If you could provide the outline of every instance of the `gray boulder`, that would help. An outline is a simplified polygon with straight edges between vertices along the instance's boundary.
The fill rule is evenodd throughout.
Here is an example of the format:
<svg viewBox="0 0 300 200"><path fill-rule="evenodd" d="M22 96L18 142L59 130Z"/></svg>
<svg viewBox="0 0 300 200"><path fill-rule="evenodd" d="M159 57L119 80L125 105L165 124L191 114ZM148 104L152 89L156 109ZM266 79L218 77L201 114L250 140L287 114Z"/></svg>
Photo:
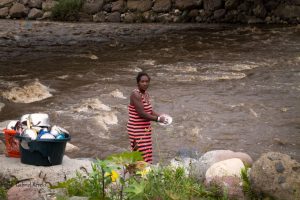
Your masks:
<svg viewBox="0 0 300 200"><path fill-rule="evenodd" d="M43 13L42 10L36 9L38 8L35 8L31 9L28 15L28 19L35 19L43 17Z"/></svg>
<svg viewBox="0 0 300 200"><path fill-rule="evenodd" d="M235 152L228 150L213 150L215 151L210 151L206 153L197 160L196 162L192 163L191 168L191 174L196 178L202 182L205 178L206 171L214 164L221 161L233 158L237 158L243 161L243 163L247 166L251 166L253 162L251 157L248 154L239 152Z"/></svg>
<svg viewBox="0 0 300 200"><path fill-rule="evenodd" d="M210 11L212 11L222 8L222 0L204 0L203 3L204 9Z"/></svg>
<svg viewBox="0 0 300 200"><path fill-rule="evenodd" d="M95 14L101 10L103 6L104 2L104 0L86 0L83 5L82 11L85 13L93 15L94 14Z"/></svg>
<svg viewBox="0 0 300 200"><path fill-rule="evenodd" d="M31 8L35 8L42 9L42 0L29 0L28 2L28 6Z"/></svg>
<svg viewBox="0 0 300 200"><path fill-rule="evenodd" d="M170 161L170 165L172 168L176 168L180 167L185 169L186 174L189 174L190 172L192 163L198 162L196 161L198 160L191 158L185 157L183 158L175 158L171 160Z"/></svg>
<svg viewBox="0 0 300 200"><path fill-rule="evenodd" d="M275 152L270 152L265 154L264 154L254 163L250 172L250 179L252 188L256 193L261 194L272 197L275 199L282 199L300 200L300 163L293 159L289 156L281 153Z"/></svg>
<svg viewBox="0 0 300 200"><path fill-rule="evenodd" d="M81 169L83 166L87 171L91 171L91 161L85 160L71 159L65 155L61 165L49 166L46 167L29 165L21 163L20 158L15 158L7 157L3 155L0 155L0 162L1 164L0 173L8 177L15 177L19 180L27 179L34 180L38 182L44 181L50 184L56 184L65 180L66 177L68 179L76 176L76 171L82 172L84 173Z"/></svg>
<svg viewBox="0 0 300 200"><path fill-rule="evenodd" d="M148 11L143 13L143 18L145 22L153 22L157 21L157 13L156 12Z"/></svg>
<svg viewBox="0 0 300 200"><path fill-rule="evenodd" d="M38 187L43 184L41 183L33 182L35 183L27 182L23 182L14 186L8 190L7 195L8 199L11 200L26 200L30 199L37 200L42 200L43 198L39 191L41 190L41 187Z"/></svg>
<svg viewBox="0 0 300 200"><path fill-rule="evenodd" d="M135 13L125 13L123 17L123 21L127 23L131 23L135 22L135 21L137 17Z"/></svg>
<svg viewBox="0 0 300 200"><path fill-rule="evenodd" d="M8 16L9 12L9 8L7 7L3 7L5 8L0 8L0 18L6 18ZM4 106L4 104L2 103L0 103L0 112Z"/></svg>
<svg viewBox="0 0 300 200"><path fill-rule="evenodd" d="M42 5L42 10L45 11L51 11L52 9L58 2L53 0L47 0L43 2Z"/></svg>
<svg viewBox="0 0 300 200"><path fill-rule="evenodd" d="M214 11L214 19L220 19L224 17L226 13L226 10L224 9L221 9Z"/></svg>
<svg viewBox="0 0 300 200"><path fill-rule="evenodd" d="M6 7L10 7L13 3L15 0L0 0L0 8Z"/></svg>
<svg viewBox="0 0 300 200"><path fill-rule="evenodd" d="M137 11L144 12L150 10L152 7L152 1L150 0L142 0L144 1L136 0L128 0L127 3L127 8L132 11Z"/></svg>
<svg viewBox="0 0 300 200"><path fill-rule="evenodd" d="M27 11L26 7L22 4L18 3L14 3L12 7L11 7L9 11L9 16L10 14L11 18L21 18L26 16L27 12Z"/></svg>
<svg viewBox="0 0 300 200"><path fill-rule="evenodd" d="M93 22L105 22L106 17L104 13L102 12L100 12L93 15Z"/></svg>
<svg viewBox="0 0 300 200"><path fill-rule="evenodd" d="M198 16L199 15L199 11L197 9L193 9L189 11L188 16L192 18L194 18Z"/></svg>
<svg viewBox="0 0 300 200"><path fill-rule="evenodd" d="M120 22L121 20L121 14L118 12L112 12L114 13L109 13L107 17L107 21L110 22Z"/></svg>
<svg viewBox="0 0 300 200"><path fill-rule="evenodd" d="M239 0L225 0L225 9L236 9L239 3Z"/></svg>
<svg viewBox="0 0 300 200"><path fill-rule="evenodd" d="M124 8L124 4L125 6L124 0L119 0L117 1L112 3L112 9L111 10L112 12L117 11L122 11Z"/></svg>
<svg viewBox="0 0 300 200"><path fill-rule="evenodd" d="M196 0L176 0L175 3L175 7L181 10L184 10L193 8L197 7L198 3Z"/></svg>
<svg viewBox="0 0 300 200"><path fill-rule="evenodd" d="M210 181L208 182L205 181L205 185L208 187L216 188L216 187L226 194L228 198L228 199L241 200L246 200L246 198L243 191L243 188L241 187L242 183L241 179L239 177L231 176L225 176L221 177L216 177Z"/></svg>
<svg viewBox="0 0 300 200"><path fill-rule="evenodd" d="M102 6L102 11L104 11L108 13L111 12L112 7L112 3L104 3L103 8Z"/></svg>
<svg viewBox="0 0 300 200"><path fill-rule="evenodd" d="M171 1L169 0L157 0L157 2L156 0L152 9L153 11L158 12L165 12L170 10L171 6Z"/></svg>
<svg viewBox="0 0 300 200"><path fill-rule="evenodd" d="M246 20L248 24L254 24L265 23L263 22L265 21L260 18L258 18L254 16L246 16Z"/></svg>
<svg viewBox="0 0 300 200"><path fill-rule="evenodd" d="M44 13L41 19L47 19L51 18L52 14L52 12L51 11L48 11L44 12Z"/></svg>
<svg viewBox="0 0 300 200"><path fill-rule="evenodd" d="M282 4L278 6L274 12L275 15L278 16L283 19L288 19L300 17L300 6L284 5L282 5Z"/></svg>

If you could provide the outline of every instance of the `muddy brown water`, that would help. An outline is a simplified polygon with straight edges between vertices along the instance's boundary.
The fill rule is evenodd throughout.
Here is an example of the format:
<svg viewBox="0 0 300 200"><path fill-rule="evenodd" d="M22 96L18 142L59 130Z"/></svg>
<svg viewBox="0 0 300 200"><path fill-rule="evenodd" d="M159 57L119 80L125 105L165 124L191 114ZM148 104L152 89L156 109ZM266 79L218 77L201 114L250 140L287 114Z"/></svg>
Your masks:
<svg viewBox="0 0 300 200"><path fill-rule="evenodd" d="M149 90L155 110L161 113L169 113L173 118L173 124L165 127L153 123L154 162L169 160L180 152L197 152L201 154L207 151L217 149L226 149L245 152L257 159L262 153L270 151L279 151L300 160L300 28L296 26L253 26L178 24L169 25L141 24L85 24L15 21L1 20L0 25L7 28L0 30L0 89L5 92L13 87L22 87L27 84L35 82L46 86L45 92L50 92L52 97L30 103L14 103L1 96L0 101L5 105L0 112L0 121L16 119L23 114L35 112L45 112L50 114L52 123L68 129L73 137L71 143L79 147L80 151L69 153L70 157L84 157L103 158L110 154L129 150L129 143L126 130L128 97L136 85L135 78L138 71L145 70L152 78Z"/></svg>

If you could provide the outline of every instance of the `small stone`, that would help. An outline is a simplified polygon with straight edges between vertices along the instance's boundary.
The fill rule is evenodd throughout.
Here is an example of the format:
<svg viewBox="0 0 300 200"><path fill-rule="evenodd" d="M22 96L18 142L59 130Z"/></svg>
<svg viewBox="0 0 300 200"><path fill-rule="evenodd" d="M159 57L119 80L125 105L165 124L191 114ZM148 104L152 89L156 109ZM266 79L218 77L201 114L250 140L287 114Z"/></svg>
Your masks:
<svg viewBox="0 0 300 200"><path fill-rule="evenodd" d="M95 55L91 55L89 58L93 60L97 60L99 58Z"/></svg>
<svg viewBox="0 0 300 200"><path fill-rule="evenodd" d="M283 173L285 169L281 162L277 162L276 164L275 162L275 167L277 172L279 173Z"/></svg>
<svg viewBox="0 0 300 200"><path fill-rule="evenodd" d="M275 140L273 141L280 145L285 145L287 143L278 138L274 138L273 140Z"/></svg>
<svg viewBox="0 0 300 200"><path fill-rule="evenodd" d="M287 112L288 110L289 109L284 107L280 109L282 112Z"/></svg>

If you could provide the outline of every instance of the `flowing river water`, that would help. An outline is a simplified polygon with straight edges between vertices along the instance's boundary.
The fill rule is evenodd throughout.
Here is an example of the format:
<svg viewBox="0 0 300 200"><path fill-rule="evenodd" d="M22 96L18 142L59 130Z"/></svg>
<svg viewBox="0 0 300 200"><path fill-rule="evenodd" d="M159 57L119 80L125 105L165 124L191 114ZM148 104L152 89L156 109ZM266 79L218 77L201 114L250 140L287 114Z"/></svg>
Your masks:
<svg viewBox="0 0 300 200"><path fill-rule="evenodd" d="M139 24L88 24L11 21L3 20L0 24L7 27L0 31L0 96L0 121L15 119L26 113L41 112L49 113L52 123L68 129L72 137L71 143L79 147L79 151L67 154L72 157L84 157L103 158L110 154L130 150L126 127L128 117L127 108L130 93L136 86L135 77L138 72L144 70L152 77L149 91L156 112L171 114L173 118L172 125L164 127L153 122L154 162L169 160L183 151L203 153L215 149L225 149L246 152L256 160L263 152L278 151L300 160L300 26L254 26L175 24L171 25ZM26 95L18 90L11 90L18 87L27 91Z"/></svg>

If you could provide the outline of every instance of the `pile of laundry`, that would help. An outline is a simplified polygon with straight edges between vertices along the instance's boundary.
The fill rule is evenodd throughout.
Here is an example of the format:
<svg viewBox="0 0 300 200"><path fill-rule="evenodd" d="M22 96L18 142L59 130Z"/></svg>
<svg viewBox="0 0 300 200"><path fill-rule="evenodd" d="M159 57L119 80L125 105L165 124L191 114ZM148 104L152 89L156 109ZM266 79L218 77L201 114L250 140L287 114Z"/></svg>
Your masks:
<svg viewBox="0 0 300 200"><path fill-rule="evenodd" d="M69 136L69 132L65 129L56 125L51 125L50 122L49 115L44 113L34 113L30 114L26 114L21 117L20 120L13 120L8 124L6 129L9 130L15 130L17 134L21 136L26 138L30 138L31 140L60 139L68 138Z"/></svg>

